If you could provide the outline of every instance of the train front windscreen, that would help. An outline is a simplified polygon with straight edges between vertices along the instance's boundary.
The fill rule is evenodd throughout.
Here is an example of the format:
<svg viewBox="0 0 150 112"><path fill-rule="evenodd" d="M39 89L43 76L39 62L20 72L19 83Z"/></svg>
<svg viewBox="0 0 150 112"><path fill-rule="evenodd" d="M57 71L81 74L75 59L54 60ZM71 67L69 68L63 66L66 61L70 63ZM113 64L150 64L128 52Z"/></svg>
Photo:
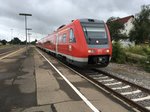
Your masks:
<svg viewBox="0 0 150 112"><path fill-rule="evenodd" d="M107 33L105 27L104 23L89 23L83 22L85 23L81 23L84 33L86 40L88 45L107 45L108 43Z"/></svg>

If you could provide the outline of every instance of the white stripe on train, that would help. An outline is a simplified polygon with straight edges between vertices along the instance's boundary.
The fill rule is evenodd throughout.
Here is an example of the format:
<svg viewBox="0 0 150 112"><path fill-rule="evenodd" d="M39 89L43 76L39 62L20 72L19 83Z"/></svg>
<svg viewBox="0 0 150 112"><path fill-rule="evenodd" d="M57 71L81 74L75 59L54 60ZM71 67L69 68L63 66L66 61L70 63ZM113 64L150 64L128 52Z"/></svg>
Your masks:
<svg viewBox="0 0 150 112"><path fill-rule="evenodd" d="M88 58L82 58L76 57L69 55L67 55L63 53L58 52L60 53L57 52L57 54L64 56L69 59L74 61L81 62L88 62ZM52 50L38 46L39 47L46 50L47 51L49 51L56 54L56 52Z"/></svg>

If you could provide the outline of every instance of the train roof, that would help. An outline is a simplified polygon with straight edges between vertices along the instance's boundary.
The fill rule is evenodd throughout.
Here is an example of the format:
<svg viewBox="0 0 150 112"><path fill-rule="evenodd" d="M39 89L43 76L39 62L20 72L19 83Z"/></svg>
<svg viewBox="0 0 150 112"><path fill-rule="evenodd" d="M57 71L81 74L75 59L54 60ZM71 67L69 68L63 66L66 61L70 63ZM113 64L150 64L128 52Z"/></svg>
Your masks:
<svg viewBox="0 0 150 112"><path fill-rule="evenodd" d="M49 36L54 34L64 29L69 26L69 25L74 23L74 22L78 21L82 23L96 23L94 24L99 23L104 23L104 21L103 20L93 19L86 18L82 19L77 19L70 21L72 22L66 25L61 25L61 26L57 28L57 30L53 32L50 34L49 34L41 39L40 38L39 42L42 41Z"/></svg>
<svg viewBox="0 0 150 112"><path fill-rule="evenodd" d="M80 22L85 23L104 23L104 21L95 19L78 19Z"/></svg>
<svg viewBox="0 0 150 112"><path fill-rule="evenodd" d="M74 22L76 21L80 21L82 23L104 23L104 21L102 20L94 19L90 19L86 18L84 19L80 19L72 20L71 23L70 23L66 25L62 25L59 27L58 27L57 31L61 30L68 26Z"/></svg>

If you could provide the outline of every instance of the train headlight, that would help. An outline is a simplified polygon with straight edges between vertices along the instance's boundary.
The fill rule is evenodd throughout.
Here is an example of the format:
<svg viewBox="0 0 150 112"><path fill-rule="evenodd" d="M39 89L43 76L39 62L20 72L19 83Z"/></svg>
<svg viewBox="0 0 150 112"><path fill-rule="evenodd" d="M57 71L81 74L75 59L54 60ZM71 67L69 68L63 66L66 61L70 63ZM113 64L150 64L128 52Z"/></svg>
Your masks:
<svg viewBox="0 0 150 112"><path fill-rule="evenodd" d="M95 53L95 50L91 49L90 50L89 48L88 53L92 54L90 53Z"/></svg>
<svg viewBox="0 0 150 112"><path fill-rule="evenodd" d="M111 51L108 49L107 48L106 53L109 53Z"/></svg>

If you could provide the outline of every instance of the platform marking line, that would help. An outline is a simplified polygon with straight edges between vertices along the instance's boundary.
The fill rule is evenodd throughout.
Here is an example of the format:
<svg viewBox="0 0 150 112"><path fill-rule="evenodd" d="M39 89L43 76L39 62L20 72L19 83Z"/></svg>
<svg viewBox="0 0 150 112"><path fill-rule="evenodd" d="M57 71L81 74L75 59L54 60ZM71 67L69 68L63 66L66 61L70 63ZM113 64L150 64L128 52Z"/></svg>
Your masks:
<svg viewBox="0 0 150 112"><path fill-rule="evenodd" d="M16 51L4 56L0 58L1 61L3 59L16 53L23 49L24 48L20 49Z"/></svg>
<svg viewBox="0 0 150 112"><path fill-rule="evenodd" d="M150 100L150 94L149 96L143 97L141 98L137 98L131 100L135 101L141 101L146 100Z"/></svg>
<svg viewBox="0 0 150 112"><path fill-rule="evenodd" d="M122 87L111 88L111 89L116 90L124 89L132 87L128 85L127 85Z"/></svg>
<svg viewBox="0 0 150 112"><path fill-rule="evenodd" d="M103 85L107 85L105 86L117 85L122 84L122 82L117 82L113 83L107 83Z"/></svg>
<svg viewBox="0 0 150 112"><path fill-rule="evenodd" d="M100 82L107 82L114 81L114 79L108 79L104 80L97 80Z"/></svg>
<svg viewBox="0 0 150 112"><path fill-rule="evenodd" d="M134 90L136 91L126 92L120 93L123 95L127 95L134 94L142 92L141 90Z"/></svg>
<svg viewBox="0 0 150 112"><path fill-rule="evenodd" d="M94 112L101 112L86 98L83 94L82 96L82 92L81 94L78 89L64 76L62 74L49 60L38 50L36 49L39 53L40 54L41 54L46 61L55 69L58 73L69 85L80 97L93 111Z"/></svg>

